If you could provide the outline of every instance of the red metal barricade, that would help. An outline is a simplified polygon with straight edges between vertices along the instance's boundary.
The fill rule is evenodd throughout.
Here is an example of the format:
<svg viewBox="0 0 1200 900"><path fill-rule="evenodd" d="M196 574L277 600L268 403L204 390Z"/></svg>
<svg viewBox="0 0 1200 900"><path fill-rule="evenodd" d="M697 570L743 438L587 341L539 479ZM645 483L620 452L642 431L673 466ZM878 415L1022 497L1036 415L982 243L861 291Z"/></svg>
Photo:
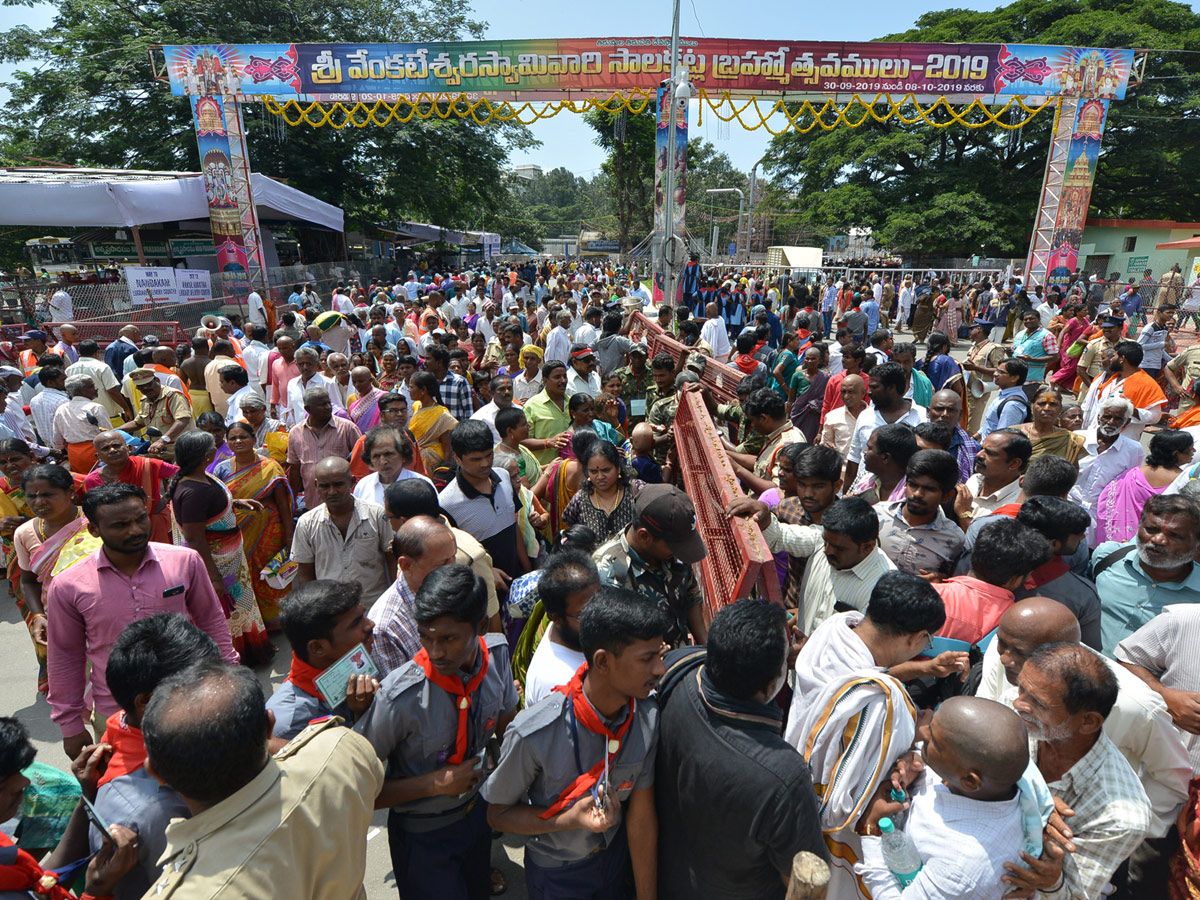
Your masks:
<svg viewBox="0 0 1200 900"><path fill-rule="evenodd" d="M709 553L699 565L707 619L711 619L720 608L757 590L758 597L782 604L782 594L773 557L757 524L751 519L729 517L725 511L729 504L743 494L702 398L696 393L682 393L674 422L675 443L686 491L696 508L697 526Z"/></svg>
<svg viewBox="0 0 1200 900"><path fill-rule="evenodd" d="M118 339L120 330L128 324L136 324L144 336L153 334L159 338L160 344L172 346L188 341L190 335L178 321L149 321L138 318L131 318L124 321L91 321L87 320L72 322L78 333L78 340L95 340L103 347ZM49 322L40 324L41 329L51 331L57 336L59 325L64 323Z"/></svg>
<svg viewBox="0 0 1200 900"><path fill-rule="evenodd" d="M630 337L646 341L651 358L659 352L667 352L677 363L686 347L657 324L651 321L639 311L633 313L634 324L630 332ZM701 382L709 387L714 398L723 403L735 403L737 399L737 387L743 376L741 372L735 368L710 358L706 358L704 370L701 374Z"/></svg>

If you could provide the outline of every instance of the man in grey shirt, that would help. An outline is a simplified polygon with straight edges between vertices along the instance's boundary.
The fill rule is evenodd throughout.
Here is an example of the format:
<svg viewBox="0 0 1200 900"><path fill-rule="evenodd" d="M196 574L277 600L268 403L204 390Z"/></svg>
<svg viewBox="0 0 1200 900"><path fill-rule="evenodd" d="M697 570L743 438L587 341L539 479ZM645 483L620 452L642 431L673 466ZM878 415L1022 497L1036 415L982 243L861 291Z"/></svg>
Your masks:
<svg viewBox="0 0 1200 900"><path fill-rule="evenodd" d="M667 623L664 613L630 590L604 586L584 608L579 618L580 642L587 660L569 683L517 716L505 739L501 761L483 788L491 827L508 833L530 835L525 857L526 877L531 900L572 900L592 897L614 900L622 895L625 870L631 862L638 896L653 896L657 880L657 832L653 784L659 709L649 695L665 670L660 654Z"/></svg>
<svg viewBox="0 0 1200 900"><path fill-rule="evenodd" d="M486 804L479 801L479 787L484 778L485 750L493 735L502 734L518 705L506 637L486 631L488 597L485 583L464 564L450 564L428 574L415 595L413 614L423 643L415 658L385 677L374 702L355 726L387 764L386 781L375 803L376 809L391 808L388 818L389 845L398 891L405 900L461 900L488 895L491 839Z"/></svg>

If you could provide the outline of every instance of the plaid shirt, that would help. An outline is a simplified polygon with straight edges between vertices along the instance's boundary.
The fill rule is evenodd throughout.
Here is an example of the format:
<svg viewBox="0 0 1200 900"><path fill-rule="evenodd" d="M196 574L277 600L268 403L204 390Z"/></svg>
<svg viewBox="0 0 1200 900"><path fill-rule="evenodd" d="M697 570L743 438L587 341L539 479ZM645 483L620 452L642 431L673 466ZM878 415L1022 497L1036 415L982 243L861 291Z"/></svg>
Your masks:
<svg viewBox="0 0 1200 900"><path fill-rule="evenodd" d="M449 412L453 416L460 422L468 420L474 413L470 388L465 378L453 372L447 372L446 377L440 382L440 391L442 402Z"/></svg>
<svg viewBox="0 0 1200 900"><path fill-rule="evenodd" d="M371 656L382 670L381 677L399 668L412 659L420 649L421 645L416 623L413 617L415 594L401 572L393 584L373 604L368 615L374 624L373 641Z"/></svg>
<svg viewBox="0 0 1200 900"><path fill-rule="evenodd" d="M1042 892L1042 897L1063 900L1100 897L1116 869L1139 845L1150 828L1150 803L1138 777L1112 741L1102 732L1093 747L1058 780L1048 785L1052 794L1062 799L1076 814L1068 820L1077 849L1063 858L1063 885L1058 891Z"/></svg>

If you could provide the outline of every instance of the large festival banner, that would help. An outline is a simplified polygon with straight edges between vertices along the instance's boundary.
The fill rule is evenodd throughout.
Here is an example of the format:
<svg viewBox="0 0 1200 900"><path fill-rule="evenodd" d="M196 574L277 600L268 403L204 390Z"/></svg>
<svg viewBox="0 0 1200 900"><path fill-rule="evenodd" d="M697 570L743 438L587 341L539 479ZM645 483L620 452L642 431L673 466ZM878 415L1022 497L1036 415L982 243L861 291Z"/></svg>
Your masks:
<svg viewBox="0 0 1200 900"><path fill-rule="evenodd" d="M688 128L688 105L683 103L674 116L670 116L668 90L660 86L657 96L657 111L655 174L655 232L665 234L668 230L664 216L664 186L666 170L668 165L669 130L672 122L676 130L674 169L674 209L672 226L676 235L683 237L685 229Z"/></svg>
<svg viewBox="0 0 1200 900"><path fill-rule="evenodd" d="M659 37L374 44L173 45L163 48L173 93L181 95L272 95L278 98L368 101L403 95L449 93L500 99L519 92L524 99L562 96L564 92L591 95L635 89L654 91L671 72L669 39ZM1123 99L1135 56L1132 50L1009 44L985 44L796 42L682 38L679 53L693 84L713 95L726 90L736 94L785 94L791 97L887 93L944 96L956 101L1007 95Z"/></svg>
<svg viewBox="0 0 1200 900"><path fill-rule="evenodd" d="M1065 285L1077 267L1083 232L1098 163L1100 145L1108 109L1108 101L1096 99L1080 103L1071 126L1072 130L1066 164L1066 172L1057 212L1050 253L1046 268L1046 286Z"/></svg>
<svg viewBox="0 0 1200 900"><path fill-rule="evenodd" d="M224 99L220 96L204 96L191 99L201 162L201 168L205 183L213 241L216 248L218 269L226 296L247 297L250 290L247 256L235 180L240 175L232 162Z"/></svg>

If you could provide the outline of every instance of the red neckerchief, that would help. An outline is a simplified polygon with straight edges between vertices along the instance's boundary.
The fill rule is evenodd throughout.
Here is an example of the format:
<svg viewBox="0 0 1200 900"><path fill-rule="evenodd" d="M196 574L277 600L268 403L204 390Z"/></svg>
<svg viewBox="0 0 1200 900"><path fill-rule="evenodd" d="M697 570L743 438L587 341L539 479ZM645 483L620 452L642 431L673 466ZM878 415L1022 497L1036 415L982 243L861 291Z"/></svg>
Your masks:
<svg viewBox="0 0 1200 900"><path fill-rule="evenodd" d="M635 700L631 697L628 702L628 714L616 732L611 731L584 695L583 682L589 668L586 661L577 670L568 684L556 686L553 690L565 694L572 705L576 720L586 729L607 739L605 750L606 755L587 772L580 775L560 794L558 798L539 818L548 819L567 808L576 800L591 790L600 780L608 762L609 766L621 748L622 741L632 725L635 709Z"/></svg>
<svg viewBox="0 0 1200 900"><path fill-rule="evenodd" d="M300 659L297 655L293 653L291 665L287 679L303 692L324 702L325 698L316 686L315 679L324 673L323 671Z"/></svg>
<svg viewBox="0 0 1200 900"><path fill-rule="evenodd" d="M754 373L760 362L751 355L739 354L734 359L735 366L748 375Z"/></svg>
<svg viewBox="0 0 1200 900"><path fill-rule="evenodd" d="M484 638L479 637L481 659L480 669L465 685L459 676L446 676L437 671L431 663L427 651L423 647L413 659L423 670L428 680L448 693L459 698L457 703L458 717L455 751L447 760L448 765L456 765L464 761L468 747L468 717L471 704L471 696L479 687L487 673L489 666L489 652Z"/></svg>
<svg viewBox="0 0 1200 900"><path fill-rule="evenodd" d="M1015 518L1021 507L1021 503L1009 503L998 507L992 511L991 515L1002 515Z"/></svg>
<svg viewBox="0 0 1200 900"><path fill-rule="evenodd" d="M1050 560L1032 571L1024 586L1028 589L1037 588L1066 574L1071 569L1061 555L1056 555Z"/></svg>
<svg viewBox="0 0 1200 900"><path fill-rule="evenodd" d="M114 748L108 761L106 770L98 782L98 786L102 786L118 777L132 773L144 767L147 755L142 731L128 724L124 710L111 715L107 720L107 728L101 740Z"/></svg>

